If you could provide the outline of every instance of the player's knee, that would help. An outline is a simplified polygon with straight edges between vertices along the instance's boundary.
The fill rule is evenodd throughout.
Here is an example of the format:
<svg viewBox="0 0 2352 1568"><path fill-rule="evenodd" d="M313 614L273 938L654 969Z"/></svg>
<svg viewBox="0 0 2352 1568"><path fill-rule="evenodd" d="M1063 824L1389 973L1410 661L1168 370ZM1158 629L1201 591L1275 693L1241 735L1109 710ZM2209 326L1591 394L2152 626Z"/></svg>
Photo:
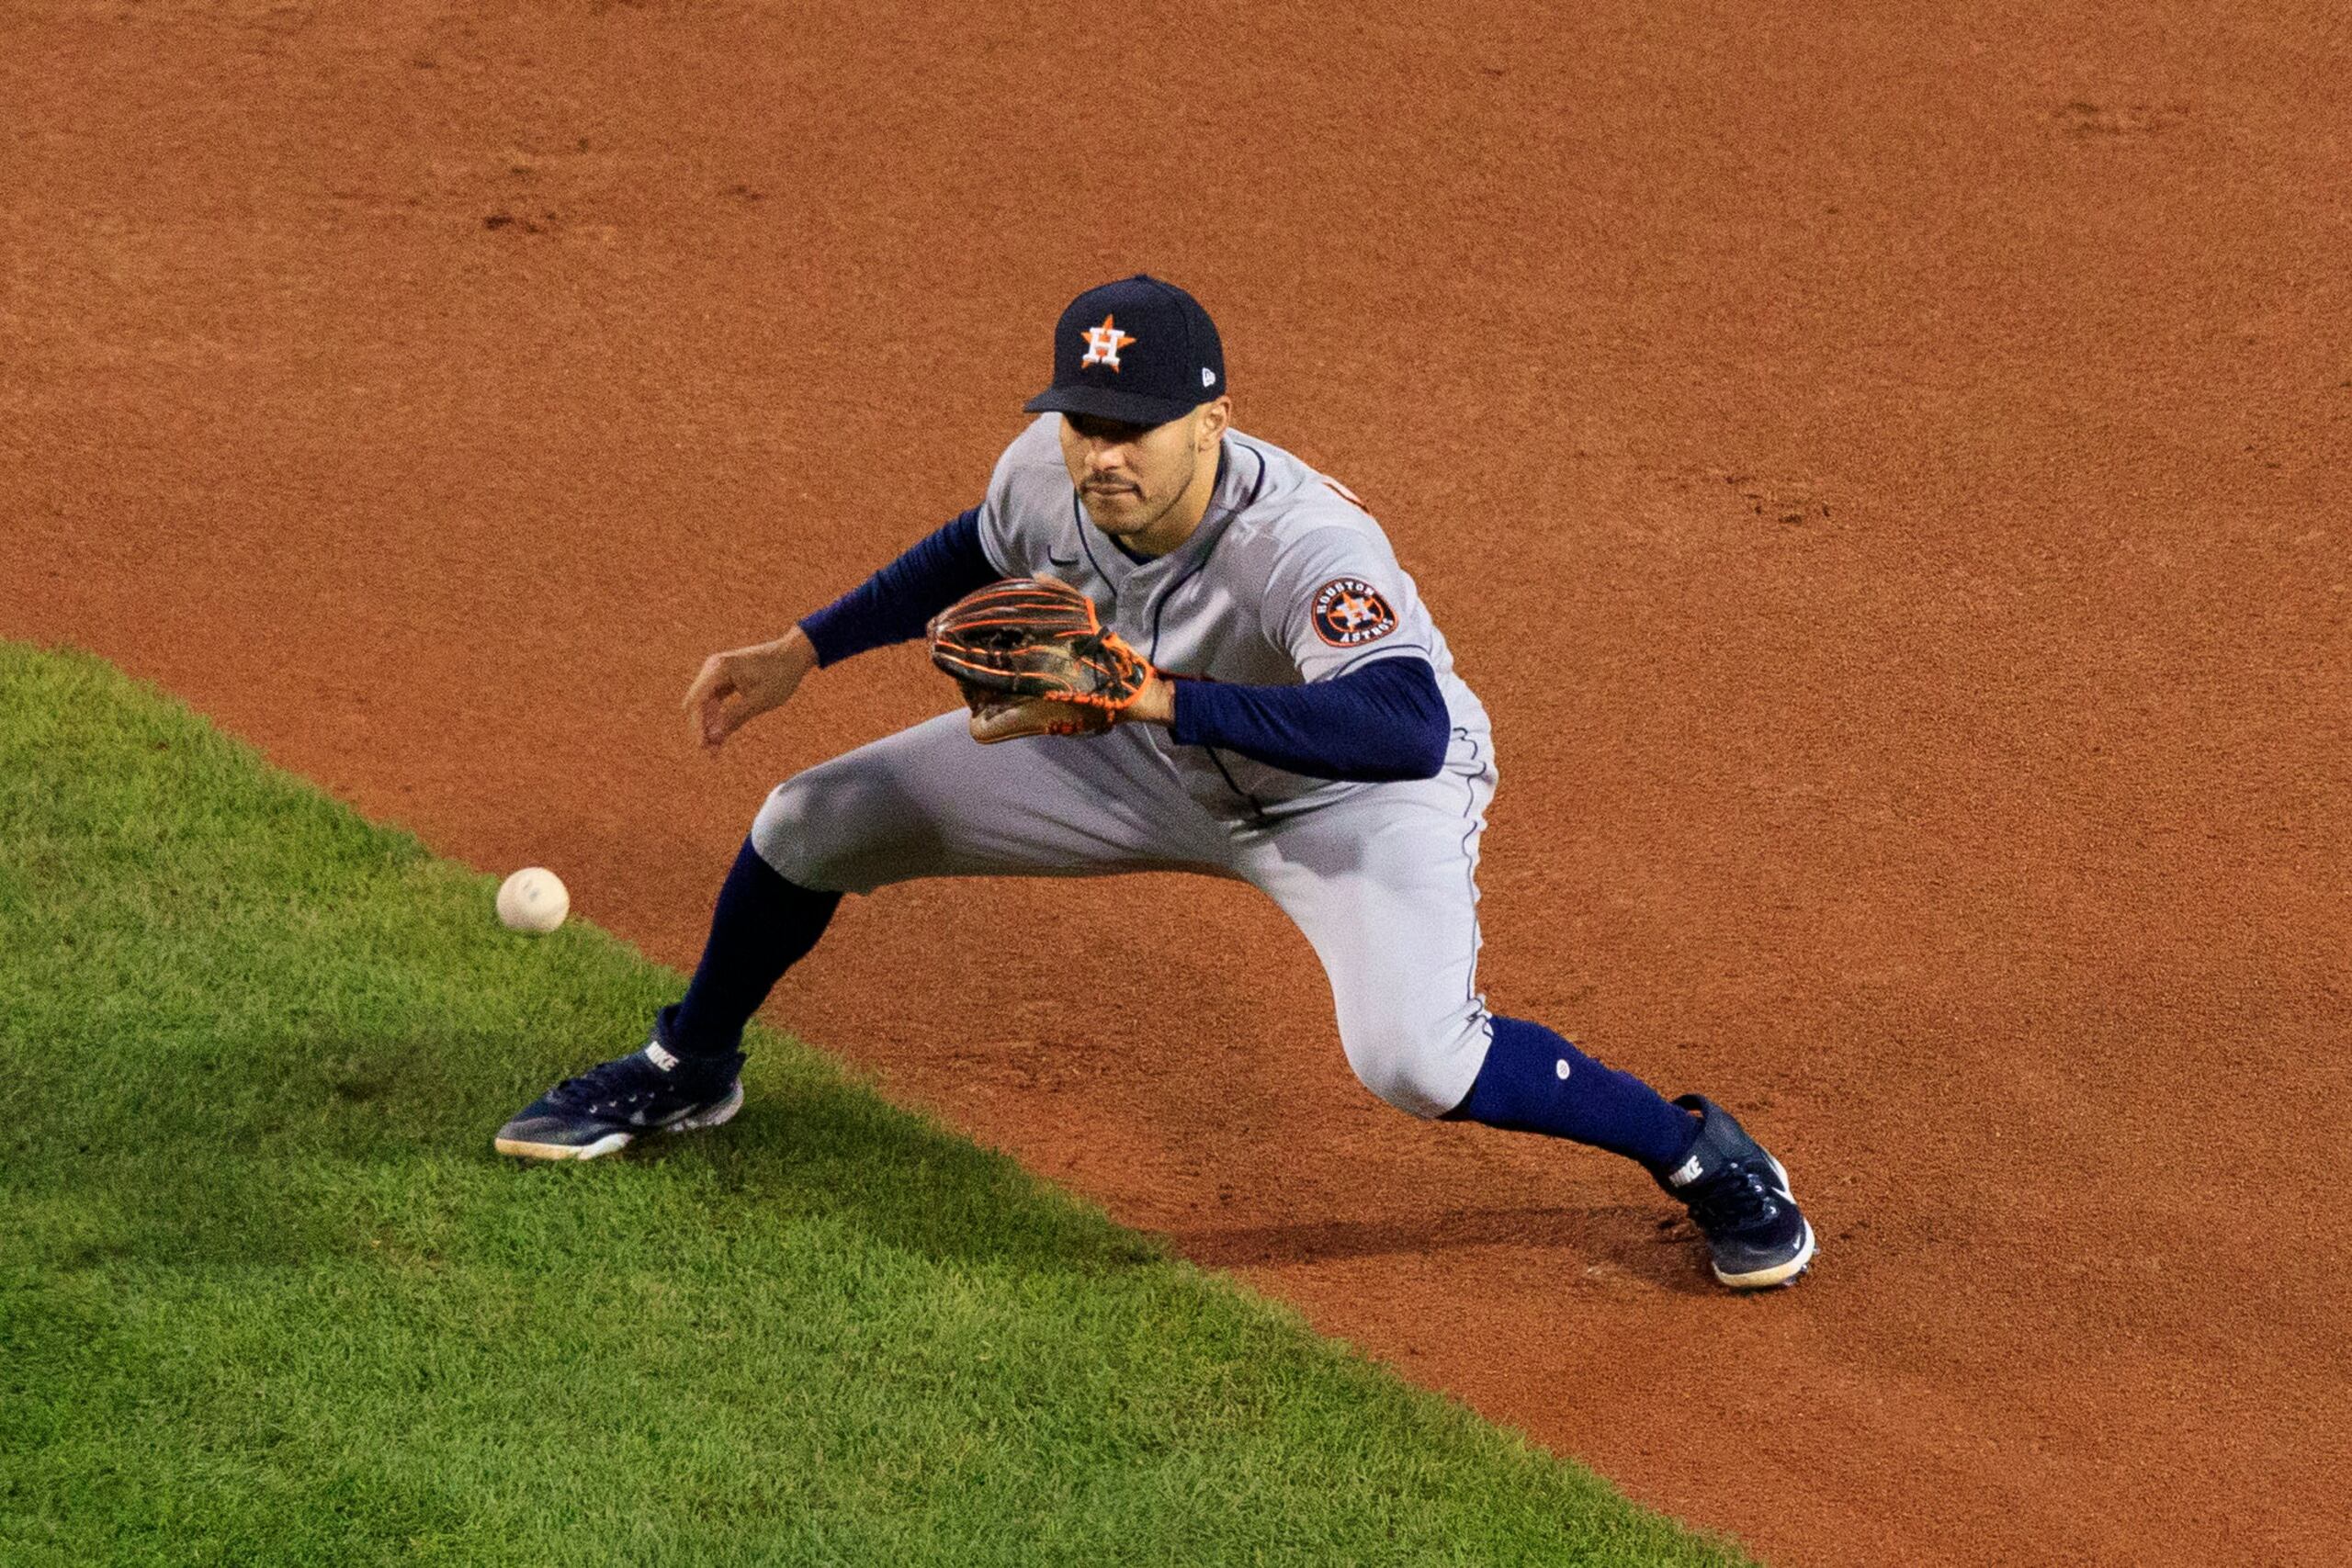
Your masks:
<svg viewBox="0 0 2352 1568"><path fill-rule="evenodd" d="M789 882L811 889L840 890L845 886L835 875L845 848L840 831L846 813L814 769L776 785L759 810L750 831L751 842L762 860Z"/></svg>
<svg viewBox="0 0 2352 1568"><path fill-rule="evenodd" d="M1451 1111L1467 1095L1487 1046L1484 1009L1471 1006L1436 1017L1411 1018L1398 1013L1341 1021L1343 1045L1351 1066L1365 1088L1386 1103L1421 1118L1437 1118Z"/></svg>

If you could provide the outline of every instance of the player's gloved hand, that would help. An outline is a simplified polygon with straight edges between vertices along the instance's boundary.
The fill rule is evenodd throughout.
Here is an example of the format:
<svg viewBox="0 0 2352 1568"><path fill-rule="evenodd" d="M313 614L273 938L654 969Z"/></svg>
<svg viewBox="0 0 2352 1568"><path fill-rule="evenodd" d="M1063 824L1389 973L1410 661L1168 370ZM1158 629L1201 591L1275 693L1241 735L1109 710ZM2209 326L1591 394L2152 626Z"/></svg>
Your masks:
<svg viewBox="0 0 2352 1568"><path fill-rule="evenodd" d="M986 744L1032 735L1100 733L1130 710L1156 673L1152 666L1114 633L1102 628L1095 604L1074 587L1052 579L1012 578L976 591L933 617L929 626L929 652L934 664L956 681L971 711L970 728L975 739Z"/></svg>

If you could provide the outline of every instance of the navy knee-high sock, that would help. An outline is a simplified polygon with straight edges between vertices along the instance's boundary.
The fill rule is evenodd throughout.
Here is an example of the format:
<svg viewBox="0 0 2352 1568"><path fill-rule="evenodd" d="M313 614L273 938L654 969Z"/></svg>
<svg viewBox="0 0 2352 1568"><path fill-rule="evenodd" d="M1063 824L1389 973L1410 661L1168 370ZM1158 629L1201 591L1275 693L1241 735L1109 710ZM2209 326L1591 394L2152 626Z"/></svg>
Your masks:
<svg viewBox="0 0 2352 1568"><path fill-rule="evenodd" d="M1570 1139L1623 1155L1661 1171L1682 1162L1698 1134L1700 1119L1669 1102L1636 1077L1604 1066L1548 1028L1528 1021L1494 1016L1490 1049L1467 1098L1448 1117Z"/></svg>
<svg viewBox="0 0 2352 1568"><path fill-rule="evenodd" d="M704 953L683 1000L662 1010L656 1026L656 1037L681 1057L729 1055L740 1050L744 1026L787 968L816 945L842 895L803 888L786 880L761 859L747 838L718 894Z"/></svg>

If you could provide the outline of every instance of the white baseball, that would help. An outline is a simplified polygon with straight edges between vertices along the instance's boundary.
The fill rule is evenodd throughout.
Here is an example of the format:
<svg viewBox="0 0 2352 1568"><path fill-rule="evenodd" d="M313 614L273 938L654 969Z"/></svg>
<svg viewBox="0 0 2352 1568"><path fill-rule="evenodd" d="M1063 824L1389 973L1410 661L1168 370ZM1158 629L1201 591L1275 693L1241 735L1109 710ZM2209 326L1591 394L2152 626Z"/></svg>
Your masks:
<svg viewBox="0 0 2352 1568"><path fill-rule="evenodd" d="M553 872L536 866L515 871L502 883L495 900L500 921L511 930L537 934L551 932L562 924L569 913L570 898L564 884Z"/></svg>

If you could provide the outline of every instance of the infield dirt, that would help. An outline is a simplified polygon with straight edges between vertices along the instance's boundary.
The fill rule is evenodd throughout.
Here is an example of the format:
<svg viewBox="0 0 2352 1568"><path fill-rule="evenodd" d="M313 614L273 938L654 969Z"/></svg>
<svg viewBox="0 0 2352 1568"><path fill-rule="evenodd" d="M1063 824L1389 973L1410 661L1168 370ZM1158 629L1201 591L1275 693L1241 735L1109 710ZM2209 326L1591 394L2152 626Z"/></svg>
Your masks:
<svg viewBox="0 0 2352 1568"><path fill-rule="evenodd" d="M862 8L856 21L734 5L451 6L245 5L19 5L0 69L0 490L8 499L0 636L79 642L175 691L286 765L482 868L555 867L582 913L683 966L761 792L793 770L954 702L912 649L829 671L714 763L694 754L674 703L705 652L768 637L967 503L1048 369L1046 331L1077 288L1142 268L1191 287L1222 324L1241 424L1345 479L1382 518L1495 717L1502 775L1484 868L1487 994L1659 1084L1720 1098L1784 1156L1823 1237L1815 1278L1770 1300L1725 1299L1640 1174L1596 1154L1387 1111L1351 1082L1306 944L1247 890L1189 879L917 886L855 902L775 998L774 1020L1424 1382L1600 1468L1635 1497L1796 1563L2340 1562L2352 1494L2352 1247L2331 1188L2352 1011L2352 625L2350 53L2333 6L1913 9L1603 6L1539 20L1517 7L1125 7ZM1139 964L1073 936L1001 951L1001 931L1132 931Z"/></svg>

